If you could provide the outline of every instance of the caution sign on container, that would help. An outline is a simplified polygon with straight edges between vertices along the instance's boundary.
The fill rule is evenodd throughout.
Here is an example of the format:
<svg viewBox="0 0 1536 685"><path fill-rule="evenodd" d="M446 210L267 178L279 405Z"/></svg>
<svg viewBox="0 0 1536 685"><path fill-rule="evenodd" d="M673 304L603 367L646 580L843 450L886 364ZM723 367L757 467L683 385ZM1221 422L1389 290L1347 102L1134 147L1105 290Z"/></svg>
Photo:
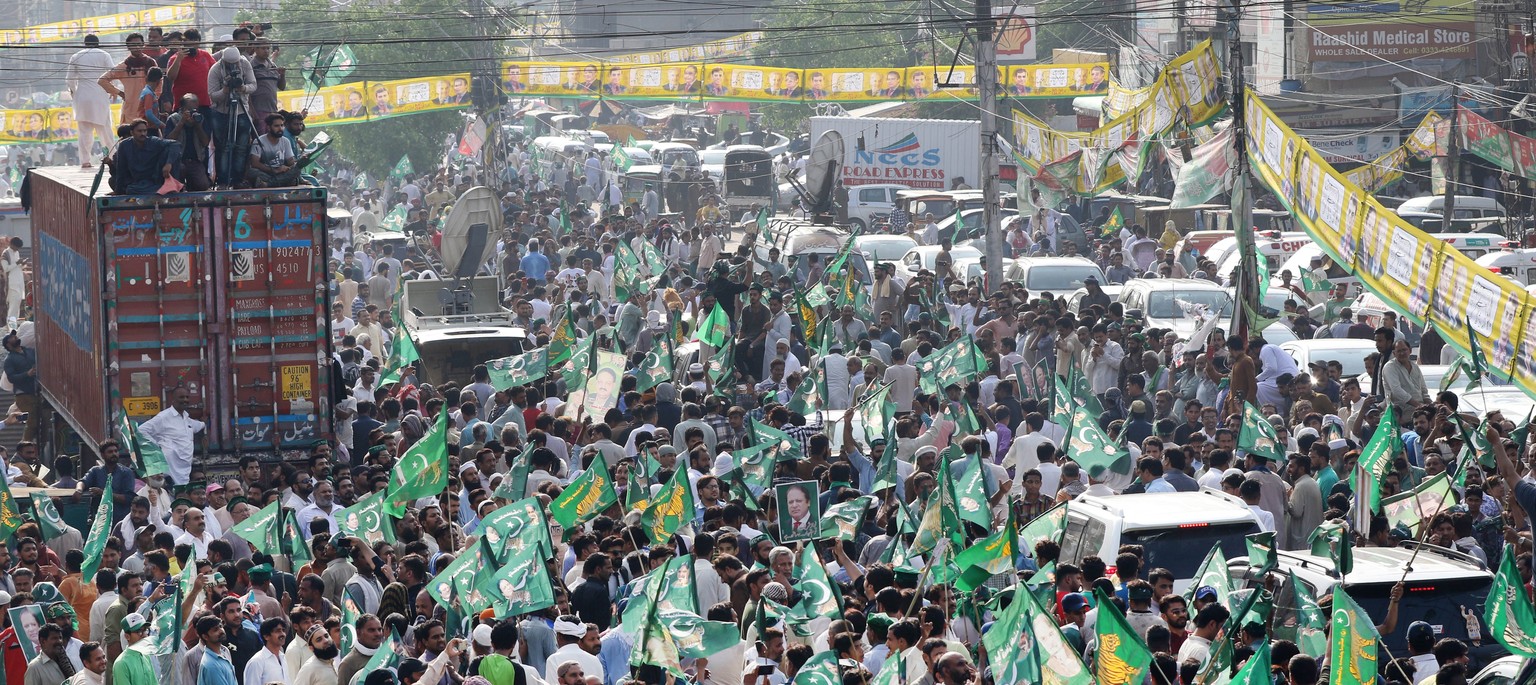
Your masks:
<svg viewBox="0 0 1536 685"><path fill-rule="evenodd" d="M298 400L309 399L312 394L311 367L304 365L286 365L281 367L282 395L283 400Z"/></svg>

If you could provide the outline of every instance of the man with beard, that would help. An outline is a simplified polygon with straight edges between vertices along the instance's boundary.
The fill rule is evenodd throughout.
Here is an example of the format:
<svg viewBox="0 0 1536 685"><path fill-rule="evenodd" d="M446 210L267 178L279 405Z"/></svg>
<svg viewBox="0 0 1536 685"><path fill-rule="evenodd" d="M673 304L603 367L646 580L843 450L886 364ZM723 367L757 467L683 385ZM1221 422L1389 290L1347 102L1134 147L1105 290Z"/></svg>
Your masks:
<svg viewBox="0 0 1536 685"><path fill-rule="evenodd" d="M312 525L317 519L325 521L327 525L327 532L335 533L338 529L334 514L344 508L334 501L335 487L330 480L319 480L312 491L312 503L297 512L296 517L300 529L306 538L311 538L313 534Z"/></svg>
<svg viewBox="0 0 1536 685"><path fill-rule="evenodd" d="M24 679L24 685L57 685L75 674L77 670L66 654L66 633L57 625L50 623L42 626L38 631L39 655L29 662Z"/></svg>
<svg viewBox="0 0 1536 685"><path fill-rule="evenodd" d="M1159 605L1162 617L1170 631L1170 653L1177 653L1188 636L1188 625L1189 617L1187 603L1181 595L1167 595Z"/></svg>
<svg viewBox="0 0 1536 685"><path fill-rule="evenodd" d="M241 678L249 661L263 649L263 640L257 632L246 625L243 619L241 600L234 597L226 597L217 604L217 615L225 624L220 631L224 637L220 642L229 645L224 654L230 661L237 681ZM204 671L207 667L207 659L204 658ZM206 685L205 681L199 681L200 685Z"/></svg>
<svg viewBox="0 0 1536 685"><path fill-rule="evenodd" d="M381 620L373 614L363 614L356 621L356 637L352 650L341 660L336 669L338 682L342 685L347 685L352 679L369 661L383 643L385 634Z"/></svg>
<svg viewBox="0 0 1536 685"><path fill-rule="evenodd" d="M57 626L63 631L64 639L64 650L66 657L77 673L83 668L81 653L83 642L76 637L76 616L72 607L65 601L50 603L44 610L45 619L50 623ZM53 594L58 591L50 589L45 591L40 585L34 592L34 597L43 594Z"/></svg>
<svg viewBox="0 0 1536 685"><path fill-rule="evenodd" d="M338 655L339 650L332 640L329 631L318 623L310 628L305 639L314 655L299 671L292 685L337 685L338 679L335 660Z"/></svg>

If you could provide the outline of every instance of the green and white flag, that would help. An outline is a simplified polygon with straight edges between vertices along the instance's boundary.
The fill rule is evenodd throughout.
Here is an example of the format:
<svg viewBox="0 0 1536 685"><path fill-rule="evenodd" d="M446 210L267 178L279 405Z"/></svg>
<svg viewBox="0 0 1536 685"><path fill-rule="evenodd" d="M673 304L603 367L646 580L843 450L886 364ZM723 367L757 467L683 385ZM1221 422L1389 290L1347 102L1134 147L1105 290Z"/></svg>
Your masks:
<svg viewBox="0 0 1536 685"><path fill-rule="evenodd" d="M361 673L371 673L377 670L388 668L393 669L397 668L404 658L409 658L408 651L399 635L391 628L390 633L374 654L364 666Z"/></svg>
<svg viewBox="0 0 1536 685"><path fill-rule="evenodd" d="M920 386L924 393L938 393L951 384L962 384L973 378L988 367L985 358L969 336L957 340L915 364L919 376Z"/></svg>
<svg viewBox="0 0 1536 685"><path fill-rule="evenodd" d="M1265 641L1255 651L1232 678L1231 685L1270 685L1274 682L1273 677L1269 642Z"/></svg>
<svg viewBox="0 0 1536 685"><path fill-rule="evenodd" d="M730 319L718 302L714 308L699 325L694 339L707 344L712 348L717 349L729 343L731 336L731 326Z"/></svg>
<svg viewBox="0 0 1536 685"><path fill-rule="evenodd" d="M841 596L837 585L829 576L816 551L815 545L807 545L803 551L795 574L799 579L800 600L794 608L802 616L807 618L824 617L831 619L841 618L843 612Z"/></svg>
<svg viewBox="0 0 1536 685"><path fill-rule="evenodd" d="M402 155L402 156L389 174L389 178L393 180L402 180L415 173L414 169L408 155Z"/></svg>
<svg viewBox="0 0 1536 685"><path fill-rule="evenodd" d="M447 436L448 426L448 413L445 409L439 411L438 419L429 431L403 454L392 470L388 484L387 497L391 507L397 508L402 505L408 505L421 498L436 496L446 488L448 480L449 461Z"/></svg>
<svg viewBox="0 0 1536 685"><path fill-rule="evenodd" d="M1366 482L1357 487L1356 491L1365 494L1371 512L1380 512L1382 507L1380 495L1380 480L1391 466L1395 455L1403 452L1404 446L1397 426L1394 407L1388 402L1377 424L1376 430L1367 443L1357 462L1358 468L1364 473Z"/></svg>
<svg viewBox="0 0 1536 685"><path fill-rule="evenodd" d="M151 640L147 640L152 646L153 654L157 656L168 656L176 654L182 632L181 605L184 589L178 584L173 592L154 604Z"/></svg>
<svg viewBox="0 0 1536 685"><path fill-rule="evenodd" d="M618 501L617 492L603 456L600 452L592 457L591 466L568 485L550 505L550 516L564 528L568 537L579 531L579 527Z"/></svg>
<svg viewBox="0 0 1536 685"><path fill-rule="evenodd" d="M1039 516L1030 521L1020 529L1021 545L1025 551L1031 553L1037 543L1043 540L1050 540L1059 544L1062 540L1066 529L1067 517L1070 501L1057 504Z"/></svg>
<svg viewBox="0 0 1536 685"><path fill-rule="evenodd" d="M879 503L875 496L862 496L830 506L822 515L817 539L831 539L849 541L856 540L869 508Z"/></svg>
<svg viewBox="0 0 1536 685"><path fill-rule="evenodd" d="M353 190L364 190L370 185L367 173L360 171L354 179L352 187Z"/></svg>
<svg viewBox="0 0 1536 685"><path fill-rule="evenodd" d="M1369 685L1375 682L1378 669L1378 652L1380 644L1380 636L1370 615L1357 604L1340 584L1335 586L1333 593L1329 656L1331 675L1330 685Z"/></svg>
<svg viewBox="0 0 1536 685"><path fill-rule="evenodd" d="M790 412L808 416L820 411L824 405L827 394L825 376L823 369L824 361L819 359L802 377L792 394L785 408Z"/></svg>
<svg viewBox="0 0 1536 685"><path fill-rule="evenodd" d="M1274 531L1263 532L1250 534L1245 537L1245 543L1251 568L1257 569L1256 575L1261 576L1274 569L1278 562L1275 543L1276 535ZM1219 552L1219 547L1215 547L1212 552Z"/></svg>
<svg viewBox="0 0 1536 685"><path fill-rule="evenodd" d="M62 519L54 504L52 497L42 492L34 492L30 497L33 511L42 533L44 540L51 540L67 533L67 525Z"/></svg>
<svg viewBox="0 0 1536 685"><path fill-rule="evenodd" d="M1209 586L1217 592L1217 601L1224 606L1229 606L1229 597L1231 590L1228 572L1227 561L1219 545L1212 548L1198 569L1192 581L1185 594L1186 604L1192 606L1195 593L1199 588Z"/></svg>
<svg viewBox="0 0 1536 685"><path fill-rule="evenodd" d="M1250 403L1244 403L1243 419L1237 442L1237 449L1278 463L1284 461L1285 455L1274 428L1263 416L1259 410Z"/></svg>
<svg viewBox="0 0 1536 685"><path fill-rule="evenodd" d="M1115 606L1110 596L1097 587L1094 593L1098 610L1097 631L1098 647L1094 664L1094 674L1097 685L1139 685L1145 676L1152 661L1152 654L1143 639L1127 622L1125 617Z"/></svg>
<svg viewBox="0 0 1536 685"><path fill-rule="evenodd" d="M379 381L380 385L399 383L404 366L420 361L420 356L415 344L409 333L402 327L395 336L385 373Z"/></svg>
<svg viewBox="0 0 1536 685"><path fill-rule="evenodd" d="M686 469L678 469L668 483L664 484L653 500L648 504L641 517L641 525L655 544L664 544L678 529L694 520L694 499Z"/></svg>
<svg viewBox="0 0 1536 685"><path fill-rule="evenodd" d="M281 546L282 521L283 511L280 502L274 501L231 529L236 535L249 542L260 552L270 554L278 554Z"/></svg>
<svg viewBox="0 0 1536 685"><path fill-rule="evenodd" d="M1346 575L1352 570L1352 543L1345 523L1336 519L1322 522L1310 535L1308 541L1311 555L1332 559L1339 574Z"/></svg>
<svg viewBox="0 0 1536 685"><path fill-rule="evenodd" d="M439 604L448 609L452 609L457 601L462 608L478 613L488 607L489 603L475 586L476 574L483 567L495 568L493 559L482 559L482 551L483 544L471 544L469 548L427 582L426 590Z"/></svg>
<svg viewBox="0 0 1536 685"><path fill-rule="evenodd" d="M478 589L490 602L498 617L514 616L544 609L554 605L555 601L554 590L538 546L528 546L518 553L509 557L501 568L478 584Z"/></svg>
<svg viewBox="0 0 1536 685"><path fill-rule="evenodd" d="M1066 453L1068 458L1082 466L1091 478L1102 479L1107 472L1131 474L1131 459L1123 443L1111 439L1085 407L1078 406L1073 413Z"/></svg>
<svg viewBox="0 0 1536 685"><path fill-rule="evenodd" d="M142 478L158 474L168 474L169 467L163 452L158 444L138 432L137 427L124 411L119 413L118 429L122 449L127 451L136 474Z"/></svg>
<svg viewBox="0 0 1536 685"><path fill-rule="evenodd" d="M1008 519L1000 530L980 540L955 556L954 563L960 574L955 585L963 592L971 592L995 575L1012 572L1017 563L1019 535L1011 512Z"/></svg>
<svg viewBox="0 0 1536 685"><path fill-rule="evenodd" d="M1524 587L1516 560L1516 552L1514 546L1506 544L1497 574L1487 596L1484 607L1484 621L1493 637L1513 654L1526 658L1536 658L1536 610L1525 592Z"/></svg>
<svg viewBox="0 0 1536 685"><path fill-rule="evenodd" d="M384 491L379 491L357 501L353 506L342 509L335 515L338 531L345 535L359 538L369 545L385 542L393 544L396 540L393 526L389 519L388 508Z"/></svg>
<svg viewBox="0 0 1536 685"><path fill-rule="evenodd" d="M1294 628L1287 626L1283 632L1281 626L1276 626L1276 634L1292 641L1300 647L1303 654L1322 655L1327 651L1327 617L1323 615L1319 603L1311 596L1311 592L1294 573L1289 573L1296 621Z"/></svg>
<svg viewBox="0 0 1536 685"><path fill-rule="evenodd" d="M307 74L306 81L315 89L339 85L356 70L357 59L348 45L318 45L303 55L301 62L301 70Z"/></svg>
<svg viewBox="0 0 1536 685"><path fill-rule="evenodd" d="M384 217L380 220L378 228L382 231L392 231L397 232L402 231L408 218L408 213L404 205L397 205L389 210Z"/></svg>
<svg viewBox="0 0 1536 685"><path fill-rule="evenodd" d="M490 384L499 390L529 385L545 378L548 374L548 347L541 347L519 355L495 359L485 363L490 377Z"/></svg>
<svg viewBox="0 0 1536 685"><path fill-rule="evenodd" d="M826 650L817 654L803 664L792 681L792 685L842 685L843 670L839 662L838 653L834 650Z"/></svg>
<svg viewBox="0 0 1536 685"><path fill-rule="evenodd" d="M670 345L654 343L635 372L637 382L635 390L642 393L664 382L668 382L672 380L675 363Z"/></svg>
<svg viewBox="0 0 1536 685"><path fill-rule="evenodd" d="M94 579L96 572L99 568L113 522L113 496L112 479L108 478L105 482L92 522L89 533L83 547L84 559L81 578Z"/></svg>
<svg viewBox="0 0 1536 685"><path fill-rule="evenodd" d="M481 521L485 539L497 560L501 563L528 546L538 546L546 557L553 554L554 546L540 501L537 497L527 497L495 511Z"/></svg>

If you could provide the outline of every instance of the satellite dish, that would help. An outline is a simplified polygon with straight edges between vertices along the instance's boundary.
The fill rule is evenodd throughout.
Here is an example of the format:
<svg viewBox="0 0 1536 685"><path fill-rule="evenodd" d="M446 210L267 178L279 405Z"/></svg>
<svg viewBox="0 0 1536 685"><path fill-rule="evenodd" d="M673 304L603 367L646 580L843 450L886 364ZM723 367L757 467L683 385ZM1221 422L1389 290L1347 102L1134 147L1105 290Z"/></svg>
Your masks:
<svg viewBox="0 0 1536 685"><path fill-rule="evenodd" d="M831 215L833 209L832 204L833 190L840 174L840 164L844 157L845 148L842 136L836 131L825 131L812 146L805 170L806 180L805 186L801 193L809 206L813 216Z"/></svg>
<svg viewBox="0 0 1536 685"><path fill-rule="evenodd" d="M485 186L476 186L463 193L454 203L443 223L440 252L443 260L443 267L448 277L466 278L474 276L480 266L486 262L495 248L495 237L501 229L502 218L500 205L494 192Z"/></svg>

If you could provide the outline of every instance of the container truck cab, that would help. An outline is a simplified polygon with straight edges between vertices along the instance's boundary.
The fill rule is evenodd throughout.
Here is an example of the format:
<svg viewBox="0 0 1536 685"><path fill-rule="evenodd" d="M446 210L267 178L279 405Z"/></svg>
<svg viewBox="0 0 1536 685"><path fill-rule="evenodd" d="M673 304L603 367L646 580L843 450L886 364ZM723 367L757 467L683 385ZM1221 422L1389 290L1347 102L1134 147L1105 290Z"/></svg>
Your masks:
<svg viewBox="0 0 1536 685"><path fill-rule="evenodd" d="M739 219L754 206L773 206L775 190L773 178L773 157L761 147L749 145L734 145L726 148L722 184L722 198L732 214L732 219Z"/></svg>

